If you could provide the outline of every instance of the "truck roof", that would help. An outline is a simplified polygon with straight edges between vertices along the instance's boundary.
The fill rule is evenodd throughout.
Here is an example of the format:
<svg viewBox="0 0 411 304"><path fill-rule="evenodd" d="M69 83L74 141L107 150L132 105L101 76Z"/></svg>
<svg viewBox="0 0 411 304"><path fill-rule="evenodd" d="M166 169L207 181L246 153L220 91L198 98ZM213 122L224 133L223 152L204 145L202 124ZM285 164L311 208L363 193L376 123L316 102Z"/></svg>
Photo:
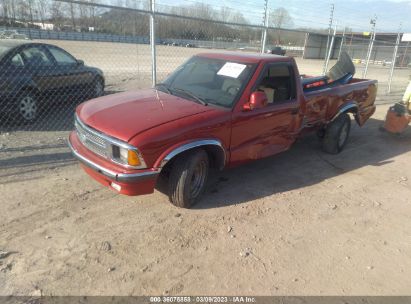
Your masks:
<svg viewBox="0 0 411 304"><path fill-rule="evenodd" d="M241 52L216 52L214 53L209 52L205 53L200 53L195 56L220 59L248 63L257 63L263 61L268 61L289 62L291 57L286 56L282 56L270 54L253 53Z"/></svg>

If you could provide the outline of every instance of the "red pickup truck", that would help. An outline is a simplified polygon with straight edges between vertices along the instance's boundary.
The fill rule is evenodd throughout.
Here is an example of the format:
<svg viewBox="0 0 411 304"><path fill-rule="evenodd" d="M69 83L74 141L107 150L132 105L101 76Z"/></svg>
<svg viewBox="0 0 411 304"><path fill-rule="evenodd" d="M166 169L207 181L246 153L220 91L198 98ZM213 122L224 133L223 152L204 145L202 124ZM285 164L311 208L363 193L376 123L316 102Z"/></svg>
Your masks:
<svg viewBox="0 0 411 304"><path fill-rule="evenodd" d="M152 194L159 177L168 182L169 199L175 206L188 208L196 202L204 191L210 168L223 169L277 154L290 148L299 136L308 131L317 131L325 152L339 153L345 145L349 136L351 120L348 113L352 114L358 124L362 126L375 110L374 102L377 90L377 81L348 78L344 84L325 77L305 77L300 75L293 58L263 54L227 53L202 53L191 58L174 72L162 83L151 89L132 91L96 98L78 106L75 116L75 130L69 135L69 145L75 157L81 162L84 169L90 176L102 184L120 193L128 195Z"/></svg>

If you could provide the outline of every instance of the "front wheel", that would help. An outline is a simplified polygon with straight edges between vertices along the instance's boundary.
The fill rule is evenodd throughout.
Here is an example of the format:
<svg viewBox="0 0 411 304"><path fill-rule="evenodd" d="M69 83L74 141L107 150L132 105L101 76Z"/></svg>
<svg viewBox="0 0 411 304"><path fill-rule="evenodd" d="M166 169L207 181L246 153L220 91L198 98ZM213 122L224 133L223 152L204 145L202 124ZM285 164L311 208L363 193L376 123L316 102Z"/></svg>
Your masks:
<svg viewBox="0 0 411 304"><path fill-rule="evenodd" d="M175 206L183 208L189 208L196 203L205 190L209 169L209 159L207 153L203 150L195 150L197 151L189 152L181 156L174 162L169 178L169 196L170 200Z"/></svg>
<svg viewBox="0 0 411 304"><path fill-rule="evenodd" d="M350 133L351 123L351 119L347 113L342 113L344 114L339 115L335 120L328 125L325 131L324 137L322 141L322 149L326 152L332 154L337 154L341 152L346 144Z"/></svg>
<svg viewBox="0 0 411 304"><path fill-rule="evenodd" d="M29 92L24 92L19 96L17 104L18 120L21 122L25 123L29 123L33 121L37 118L38 114L38 105L36 96L33 93Z"/></svg>

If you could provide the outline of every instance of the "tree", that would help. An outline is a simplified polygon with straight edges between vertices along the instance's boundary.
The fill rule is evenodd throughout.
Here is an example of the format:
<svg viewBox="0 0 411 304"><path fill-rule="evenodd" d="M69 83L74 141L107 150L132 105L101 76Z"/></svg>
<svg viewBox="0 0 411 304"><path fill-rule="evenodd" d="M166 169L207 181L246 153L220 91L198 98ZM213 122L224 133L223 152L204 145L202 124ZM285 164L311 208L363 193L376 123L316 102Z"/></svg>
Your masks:
<svg viewBox="0 0 411 304"><path fill-rule="evenodd" d="M49 4L47 0L37 0L37 10L39 18L43 25L44 25L45 18L46 20L48 10L50 9Z"/></svg>
<svg viewBox="0 0 411 304"><path fill-rule="evenodd" d="M70 14L73 28L74 31L76 31L76 11L73 3L69 3Z"/></svg>
<svg viewBox="0 0 411 304"><path fill-rule="evenodd" d="M53 1L51 5L51 19L57 28L58 28L62 27L64 22L63 17L64 19L62 2L57 1Z"/></svg>
<svg viewBox="0 0 411 304"><path fill-rule="evenodd" d="M276 28L277 33L276 44L281 44L281 28L283 28L287 25L289 27L293 25L293 21L291 16L288 11L284 8L283 7L279 7L270 13L269 18L269 25Z"/></svg>

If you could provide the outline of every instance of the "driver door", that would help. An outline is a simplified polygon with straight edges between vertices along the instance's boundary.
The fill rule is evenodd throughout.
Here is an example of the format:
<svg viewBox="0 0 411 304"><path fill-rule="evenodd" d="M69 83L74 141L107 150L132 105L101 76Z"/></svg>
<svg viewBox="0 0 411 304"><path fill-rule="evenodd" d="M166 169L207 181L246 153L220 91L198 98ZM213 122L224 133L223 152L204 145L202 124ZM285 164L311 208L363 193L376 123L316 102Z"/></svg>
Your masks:
<svg viewBox="0 0 411 304"><path fill-rule="evenodd" d="M281 152L289 148L296 138L300 120L299 109L299 103L297 97L295 72L292 65L288 63L276 63L267 65L257 81L253 91L264 91L268 99L268 105L258 109L238 111L233 113L232 128L231 151L231 159L230 161L233 165L270 156Z"/></svg>

